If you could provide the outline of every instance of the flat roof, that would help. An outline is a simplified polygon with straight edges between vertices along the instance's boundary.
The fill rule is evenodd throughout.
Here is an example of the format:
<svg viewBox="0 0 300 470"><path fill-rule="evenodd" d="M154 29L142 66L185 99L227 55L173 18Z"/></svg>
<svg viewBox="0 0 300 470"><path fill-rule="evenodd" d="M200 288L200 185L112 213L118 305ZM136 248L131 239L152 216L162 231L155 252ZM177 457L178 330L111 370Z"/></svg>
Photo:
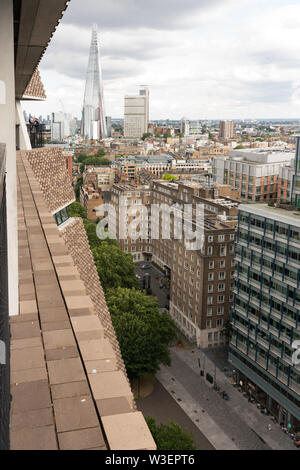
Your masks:
<svg viewBox="0 0 300 470"><path fill-rule="evenodd" d="M277 207L272 207L267 204L242 204L239 206L239 210L255 214L263 217L277 220L283 223L300 227L300 211L294 210L289 210Z"/></svg>

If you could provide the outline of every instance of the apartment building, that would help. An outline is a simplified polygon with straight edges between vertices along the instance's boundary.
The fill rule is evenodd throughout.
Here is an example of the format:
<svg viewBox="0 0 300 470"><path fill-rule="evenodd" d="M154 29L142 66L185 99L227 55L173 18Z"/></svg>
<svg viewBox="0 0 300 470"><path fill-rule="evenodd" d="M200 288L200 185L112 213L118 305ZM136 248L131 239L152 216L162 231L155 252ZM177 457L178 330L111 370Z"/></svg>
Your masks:
<svg viewBox="0 0 300 470"><path fill-rule="evenodd" d="M293 153L289 151L283 151L276 148L272 149L256 149L238 150L230 151L228 157L219 157L214 159L213 166L214 181L221 183L228 184L237 190L239 198L244 202L251 203L270 201L277 201L278 197L278 182L281 168L284 176L284 168L290 166L294 157ZM282 176L280 186L282 192L287 198L289 187L288 183L282 183Z"/></svg>
<svg viewBox="0 0 300 470"><path fill-rule="evenodd" d="M100 217L100 208L104 203L104 196L102 192L97 189L91 184L87 185L82 185L80 191L80 202L85 209L87 214L87 219L92 222L94 222L103 217Z"/></svg>
<svg viewBox="0 0 300 470"><path fill-rule="evenodd" d="M151 260L152 249L151 236L151 222L150 218L152 199L152 192L149 186L122 184L113 185L111 196L111 204L115 207L116 218L109 221L109 228L110 232L115 234L121 249L128 253L132 254L134 261Z"/></svg>
<svg viewBox="0 0 300 470"><path fill-rule="evenodd" d="M236 201L219 197L218 190L213 187L209 188L193 182L175 183L169 183L154 181L153 186L153 204L165 204L173 206L175 204L190 204L193 208L193 216L192 223L194 231L198 231L199 227L194 219L194 212L197 204L204 204L204 220L202 226L204 237L204 242L201 249L188 249L185 236L180 240L173 238L164 240L163 233L163 218L155 222L158 226L159 239L152 239L152 246L153 254L152 261L169 272L170 280L170 314L178 328L183 332L185 336L200 347L206 348L225 344L224 328L229 318L230 309L233 301L233 292L235 272L234 255L234 247L238 205ZM174 218L171 218L171 235L174 229Z"/></svg>
<svg viewBox="0 0 300 470"><path fill-rule="evenodd" d="M274 208L264 204L240 205L236 252L237 274L234 305L231 321L233 332L230 344L230 361L237 372L237 382L249 395L254 397L271 412L278 422L294 432L300 432L300 366L293 361L293 342L300 339L300 280L300 219L297 211L283 209L284 205Z"/></svg>
<svg viewBox="0 0 300 470"><path fill-rule="evenodd" d="M109 230L115 234L120 246L124 251L132 254L134 261L150 260L165 271L170 280L170 314L178 327L190 340L202 347L220 346L225 343L224 328L229 318L229 313L233 298L233 286L235 273L234 260L234 245L237 220L237 202L220 196L218 188L214 185L208 185L191 182L176 183L161 181L153 181L151 186L137 186L117 184L113 185L111 201L116 211L116 222L109 220ZM190 204L195 215L196 204L203 204L205 242L201 249L192 249L185 243L187 238L178 239L174 234L174 216L171 210L170 218L164 218L165 209L176 204ZM192 217L193 230L199 232L200 228ZM135 221L138 224L136 230L134 225ZM146 209L141 212L141 205Z"/></svg>
<svg viewBox="0 0 300 470"><path fill-rule="evenodd" d="M98 167L90 166L86 166L83 175L83 184L89 185L90 184L94 185L96 189L102 192L110 191L116 179L116 172L113 168L106 166L96 166Z"/></svg>
<svg viewBox="0 0 300 470"><path fill-rule="evenodd" d="M220 126L219 137L222 139L232 139L234 135L234 122L231 120L225 120L221 121L220 122Z"/></svg>

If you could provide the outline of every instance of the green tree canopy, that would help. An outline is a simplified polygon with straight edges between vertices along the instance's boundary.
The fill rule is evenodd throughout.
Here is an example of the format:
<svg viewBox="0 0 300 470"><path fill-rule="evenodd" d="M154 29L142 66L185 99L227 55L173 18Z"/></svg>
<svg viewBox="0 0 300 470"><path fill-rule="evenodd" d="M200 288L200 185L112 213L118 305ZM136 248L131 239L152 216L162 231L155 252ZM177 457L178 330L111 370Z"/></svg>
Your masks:
<svg viewBox="0 0 300 470"><path fill-rule="evenodd" d="M142 137L142 140L146 140L145 139L153 136L153 134L149 132L145 133L144 133Z"/></svg>
<svg viewBox="0 0 300 470"><path fill-rule="evenodd" d="M106 296L107 304L111 314L113 324L128 374L130 378L137 378L145 376L149 374L154 374L158 371L160 364L170 365L169 343L176 337L176 331L172 319L166 314L159 313L157 298L147 296L145 292L134 289L118 288L108 290Z"/></svg>
<svg viewBox="0 0 300 470"><path fill-rule="evenodd" d="M244 149L246 148L241 144L239 145L236 147L235 146L235 150Z"/></svg>
<svg viewBox="0 0 300 470"><path fill-rule="evenodd" d="M97 247L92 249L93 254L99 277L104 291L110 288L125 287L132 288L137 287L137 281L135 275L135 267L131 255L124 252L117 246L104 239Z"/></svg>
<svg viewBox="0 0 300 470"><path fill-rule="evenodd" d="M156 424L156 423L153 417L146 417L146 421L157 446L157 450L196 450L196 448L192 434L188 433L177 424L173 421L171 421L167 424Z"/></svg>
<svg viewBox="0 0 300 470"><path fill-rule="evenodd" d="M77 157L77 162L82 163L87 157L88 159L88 155L84 153L82 153L78 156Z"/></svg>
<svg viewBox="0 0 300 470"><path fill-rule="evenodd" d="M90 247L91 249L96 248L102 243L104 242L104 240L99 239L96 232L97 228L97 224L93 222L84 221L84 224L85 228L89 241ZM105 242L109 244L109 245L113 245L118 247L118 244L116 240L107 238L109 239L105 240Z"/></svg>
<svg viewBox="0 0 300 470"><path fill-rule="evenodd" d="M165 174L164 174L162 179L168 181L172 181L170 180L176 181L179 179L175 176L167 173Z"/></svg>
<svg viewBox="0 0 300 470"><path fill-rule="evenodd" d="M97 153L98 158L99 157L103 157L106 153L106 152L104 148L100 148Z"/></svg>
<svg viewBox="0 0 300 470"><path fill-rule="evenodd" d="M81 162L80 171L82 173L83 173L85 166L89 165L98 166L109 166L111 162L110 161L109 159L95 156L89 156Z"/></svg>
<svg viewBox="0 0 300 470"><path fill-rule="evenodd" d="M86 211L82 205L78 202L73 202L72 204L68 206L68 213L70 217L80 217L84 219L87 217Z"/></svg>

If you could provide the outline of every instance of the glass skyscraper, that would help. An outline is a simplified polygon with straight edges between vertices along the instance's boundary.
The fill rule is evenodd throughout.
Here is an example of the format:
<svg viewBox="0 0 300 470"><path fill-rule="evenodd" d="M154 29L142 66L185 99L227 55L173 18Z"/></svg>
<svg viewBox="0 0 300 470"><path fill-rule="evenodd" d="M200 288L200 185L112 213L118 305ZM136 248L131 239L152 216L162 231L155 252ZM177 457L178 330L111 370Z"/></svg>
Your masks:
<svg viewBox="0 0 300 470"><path fill-rule="evenodd" d="M107 137L107 133L104 102L103 87L102 74L100 60L100 55L98 43L98 32L97 27L95 24L93 27L88 66L86 80L83 109L82 122L82 136L88 139L99 140Z"/></svg>

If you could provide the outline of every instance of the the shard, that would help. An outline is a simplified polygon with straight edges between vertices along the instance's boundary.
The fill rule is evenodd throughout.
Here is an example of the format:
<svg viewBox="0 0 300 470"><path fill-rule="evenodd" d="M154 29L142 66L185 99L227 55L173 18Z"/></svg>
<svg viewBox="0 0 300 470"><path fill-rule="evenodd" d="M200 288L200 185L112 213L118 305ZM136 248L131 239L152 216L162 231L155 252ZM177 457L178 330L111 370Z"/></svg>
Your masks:
<svg viewBox="0 0 300 470"><path fill-rule="evenodd" d="M82 136L87 139L100 140L107 137L106 121L105 114L103 91L102 74L101 70L99 46L98 43L98 34L97 25L93 26L89 58L86 80L82 119Z"/></svg>

